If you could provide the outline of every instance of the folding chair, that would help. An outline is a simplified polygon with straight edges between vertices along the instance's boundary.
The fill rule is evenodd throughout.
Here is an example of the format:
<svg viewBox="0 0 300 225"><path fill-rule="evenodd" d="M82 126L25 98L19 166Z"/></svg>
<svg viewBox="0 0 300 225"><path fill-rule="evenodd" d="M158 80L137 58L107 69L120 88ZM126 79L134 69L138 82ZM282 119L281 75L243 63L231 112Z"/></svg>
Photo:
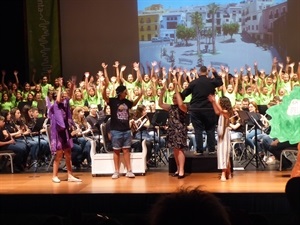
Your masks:
<svg viewBox="0 0 300 225"><path fill-rule="evenodd" d="M279 165L279 171L282 171L282 162L283 156L284 156L289 159L295 162L297 159L298 150L296 149L285 149L281 152L280 156Z"/></svg>
<svg viewBox="0 0 300 225"><path fill-rule="evenodd" d="M48 141L50 149L51 151L51 131L50 124L44 123L45 128L46 130L46 134L48 138L49 142ZM48 172L51 165L53 165L53 164L55 157L56 154L51 152L51 158L46 170Z"/></svg>
<svg viewBox="0 0 300 225"><path fill-rule="evenodd" d="M9 150L5 150L0 152L0 157L5 157L4 161L5 160L3 167L4 166L6 165L8 160L10 161L11 173L14 173L13 164L13 158L15 155L15 153L13 151Z"/></svg>
<svg viewBox="0 0 300 225"><path fill-rule="evenodd" d="M109 147L109 143L110 143L106 129L106 123L102 123L100 126L101 136L102 136L101 140L103 145L103 148L101 152L103 152L107 153L111 151L108 147Z"/></svg>

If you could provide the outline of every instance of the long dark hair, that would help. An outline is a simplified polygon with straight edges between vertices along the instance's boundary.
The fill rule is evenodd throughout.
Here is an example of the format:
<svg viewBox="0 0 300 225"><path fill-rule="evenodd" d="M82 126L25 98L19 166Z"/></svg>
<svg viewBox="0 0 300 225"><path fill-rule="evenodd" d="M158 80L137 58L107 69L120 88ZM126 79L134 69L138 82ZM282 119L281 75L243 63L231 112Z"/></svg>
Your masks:
<svg viewBox="0 0 300 225"><path fill-rule="evenodd" d="M220 105L223 110L227 110L229 114L229 117L232 117L234 114L234 112L229 98L224 96L222 96L221 98L220 96L219 103Z"/></svg>

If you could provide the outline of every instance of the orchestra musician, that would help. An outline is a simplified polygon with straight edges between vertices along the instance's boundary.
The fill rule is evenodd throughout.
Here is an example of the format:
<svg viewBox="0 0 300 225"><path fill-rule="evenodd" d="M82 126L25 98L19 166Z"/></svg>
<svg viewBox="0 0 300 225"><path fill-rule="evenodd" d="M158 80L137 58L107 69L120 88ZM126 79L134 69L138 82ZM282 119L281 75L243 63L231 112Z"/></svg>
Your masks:
<svg viewBox="0 0 300 225"><path fill-rule="evenodd" d="M105 116L103 111L98 111L98 106L95 104L91 104L89 110L89 114L86 118L86 120L91 127L91 130L95 138L96 142L96 150L99 154L101 148L100 137L101 133L100 128L101 123L103 123L105 119Z"/></svg>
<svg viewBox="0 0 300 225"><path fill-rule="evenodd" d="M20 172L24 171L28 154L27 149L25 142L16 142L15 140L5 128L5 120L4 116L0 116L0 151L6 150L10 150L14 152L15 154L13 162L14 164L14 172Z"/></svg>
<svg viewBox="0 0 300 225"><path fill-rule="evenodd" d="M85 166L83 163L86 158L87 161L87 167L91 167L91 159L90 155L91 147L95 148L96 146L95 140L93 140L93 133L91 127L91 125L89 124L84 116L84 111L83 107L78 106L80 107L76 107L73 111L73 118L75 125L72 129L71 136L72 136L74 145L72 149L72 164L76 167L80 169L81 165Z"/></svg>
<svg viewBox="0 0 300 225"><path fill-rule="evenodd" d="M30 131L24 121L21 117L21 113L19 109L18 108L14 108L9 112L2 112L2 114L5 118L5 128L11 135L15 140L17 142L22 142L26 144L28 151L27 157L25 158L28 158L28 162L26 166L28 169L32 166L36 167L38 166L37 162L39 153L39 145L37 140L33 139L30 135Z"/></svg>
<svg viewBox="0 0 300 225"><path fill-rule="evenodd" d="M134 145L141 145L142 141L146 140L147 151L147 155L146 158L148 167L154 166L153 160L152 162L151 159L154 138L149 133L150 122L147 115L146 106L142 105L138 105L133 116L133 119L130 120L130 124L133 136L133 139L138 140L138 142L133 144ZM137 148L138 147L134 148L137 149Z"/></svg>

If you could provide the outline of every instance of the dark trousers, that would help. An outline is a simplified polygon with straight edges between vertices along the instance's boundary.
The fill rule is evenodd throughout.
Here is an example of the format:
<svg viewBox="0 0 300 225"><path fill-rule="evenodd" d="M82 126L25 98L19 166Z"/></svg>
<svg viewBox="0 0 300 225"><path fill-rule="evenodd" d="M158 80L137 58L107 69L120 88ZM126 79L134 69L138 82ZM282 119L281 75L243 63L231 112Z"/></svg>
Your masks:
<svg viewBox="0 0 300 225"><path fill-rule="evenodd" d="M26 142L15 142L15 144L11 144L3 146L0 148L0 152L2 150L10 150L14 152L15 153L14 160L13 160L15 165L20 168L21 167L25 167L28 155L29 152L25 143Z"/></svg>
<svg viewBox="0 0 300 225"><path fill-rule="evenodd" d="M284 142L280 142L275 146L268 145L272 142L269 141L271 140L263 139L263 145L264 149L265 149L272 153L277 160L280 160L280 157L282 150L289 148L293 148L297 149L297 144L291 145L288 141ZM282 162L283 167L287 167L291 165L291 161L285 157L283 155Z"/></svg>
<svg viewBox="0 0 300 225"><path fill-rule="evenodd" d="M197 147L196 151L199 153L203 153L204 149L203 148L203 131L206 131L207 139L207 147L209 152L211 152L215 151L216 140L215 139L215 134L216 124L217 118L213 110L207 110L209 111L199 112L192 112L191 115L191 121L193 125L195 134L196 144L197 142Z"/></svg>

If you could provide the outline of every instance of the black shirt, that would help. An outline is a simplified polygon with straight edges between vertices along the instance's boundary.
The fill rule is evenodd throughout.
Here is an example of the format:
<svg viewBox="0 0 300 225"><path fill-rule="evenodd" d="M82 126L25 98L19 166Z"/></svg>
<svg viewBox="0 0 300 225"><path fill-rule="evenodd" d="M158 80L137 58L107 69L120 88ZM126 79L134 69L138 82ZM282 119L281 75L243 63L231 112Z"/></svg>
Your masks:
<svg viewBox="0 0 300 225"><path fill-rule="evenodd" d="M133 105L133 102L127 99L123 99L121 100L117 98L109 98L109 105L111 109L111 130L126 131L130 130L129 121L129 109L131 109Z"/></svg>
<svg viewBox="0 0 300 225"><path fill-rule="evenodd" d="M208 100L208 96L211 94L215 94L216 88L221 86L223 85L222 78L215 73L214 74L215 78L209 78L205 75L200 75L200 77L196 79L189 83L189 85L182 93L184 97L189 96L187 95L192 94L192 97L189 105L191 110L196 109L204 108L208 108L213 109L212 103Z"/></svg>

